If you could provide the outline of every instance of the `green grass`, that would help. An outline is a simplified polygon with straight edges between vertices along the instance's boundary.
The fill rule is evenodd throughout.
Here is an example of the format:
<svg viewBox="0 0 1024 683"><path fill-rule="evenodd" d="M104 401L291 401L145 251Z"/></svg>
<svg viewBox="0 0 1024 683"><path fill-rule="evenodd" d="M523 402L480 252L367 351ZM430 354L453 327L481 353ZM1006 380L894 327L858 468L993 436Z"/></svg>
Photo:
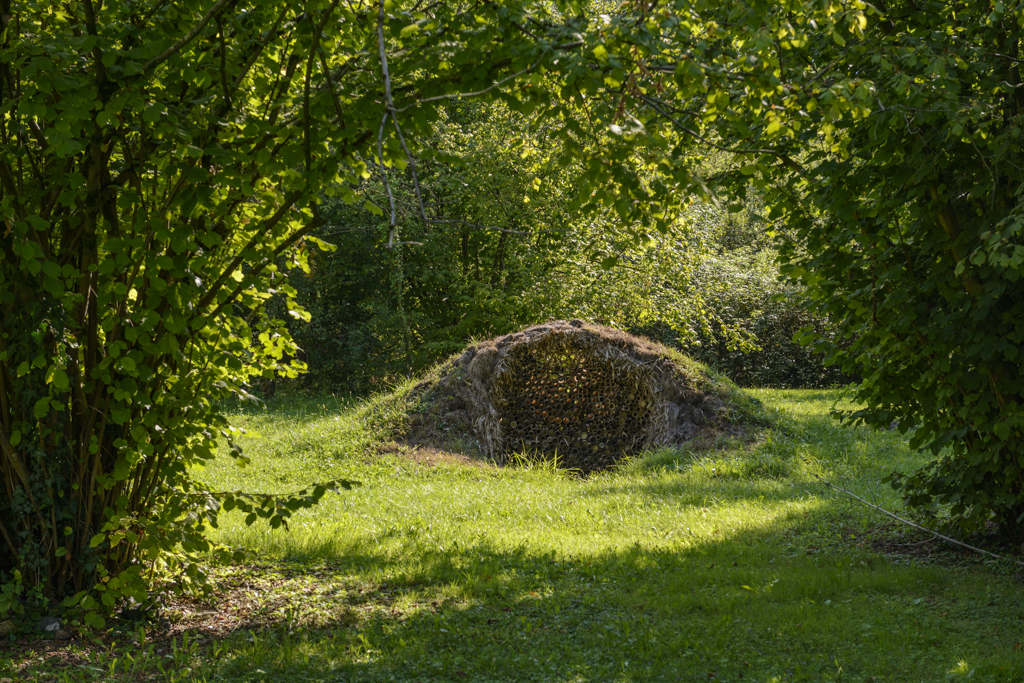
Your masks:
<svg viewBox="0 0 1024 683"><path fill-rule="evenodd" d="M820 485L816 474L890 509L900 509L898 498L879 480L895 469L907 471L925 462L897 432L841 428L828 414L839 391L752 391L775 426L753 443L721 438L710 451L661 450L625 463L615 472L579 479L543 464L509 469L457 462L425 466L400 453L379 454L366 427L368 411L334 399L289 399L233 413L234 423L248 432L239 440L253 464L241 470L225 455L199 475L214 488L282 492L299 488L314 479L358 478L362 487L327 497L318 507L295 514L289 532L245 524L228 514L216 534L219 541L255 550L253 564L213 568L224 587L219 609L241 617L232 634L175 669L187 680L224 681L756 681L1021 681L1024 598L1009 566L951 550L921 553L935 545ZM228 606L249 600L246 611Z"/></svg>

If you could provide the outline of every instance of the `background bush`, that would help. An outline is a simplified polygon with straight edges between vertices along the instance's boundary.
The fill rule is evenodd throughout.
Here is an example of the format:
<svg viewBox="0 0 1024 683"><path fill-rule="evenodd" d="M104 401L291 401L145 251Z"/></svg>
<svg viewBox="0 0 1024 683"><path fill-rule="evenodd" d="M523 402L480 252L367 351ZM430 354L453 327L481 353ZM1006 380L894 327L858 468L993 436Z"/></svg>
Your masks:
<svg viewBox="0 0 1024 683"><path fill-rule="evenodd" d="M854 379L842 371L838 365L826 366L824 356L814 350L816 345L805 345L795 340L811 330L816 337L841 342L838 329L826 319L807 310L804 306L803 288L793 283L779 280L773 252L768 250L752 253L744 248L723 256L711 256L700 266L698 280L709 294L709 303L713 316L709 328L698 331L696 342L686 345L687 353L724 373L741 386L792 388L824 388L848 383ZM735 326L756 348L738 348L723 331L723 326Z"/></svg>
<svg viewBox="0 0 1024 683"><path fill-rule="evenodd" d="M410 170L388 176L399 211L399 247L389 251L384 179L376 172L355 189L363 203L325 203L326 223L315 235L337 249L310 253L308 273L292 273L298 301L311 314L311 321L285 320L310 369L297 386L360 394L378 391L462 348L470 339L490 337L550 318L580 318L637 332L680 348L746 386L823 387L844 383L848 378L792 338L805 326L831 340L836 335L827 321L804 310L799 287L778 281L775 244L783 231L764 222L762 198L752 190L741 206L694 202L684 209L672 233L637 236L619 226L615 214L573 216L566 208L578 169L559 164L545 132L531 129L529 121L500 105L459 102L443 111L448 123L416 164L424 209L422 214ZM713 153L706 156L709 174L729 160Z"/></svg>

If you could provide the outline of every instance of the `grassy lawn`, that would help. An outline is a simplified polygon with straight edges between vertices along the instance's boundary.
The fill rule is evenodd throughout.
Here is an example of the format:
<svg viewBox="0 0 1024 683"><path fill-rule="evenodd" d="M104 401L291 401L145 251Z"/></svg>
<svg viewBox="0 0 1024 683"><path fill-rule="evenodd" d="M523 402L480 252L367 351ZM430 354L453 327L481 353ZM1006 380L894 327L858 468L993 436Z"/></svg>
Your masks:
<svg viewBox="0 0 1024 683"><path fill-rule="evenodd" d="M891 510L901 503L880 479L895 469L907 471L924 462L899 433L841 428L828 414L841 392L752 390L777 425L750 445L723 437L705 452L658 451L625 463L617 471L581 479L546 466L497 469L485 463L443 454L379 453L358 409L332 398L278 400L265 407L234 410L234 424L247 430L240 442L253 464L241 470L224 457L199 475L214 488L290 492L313 480L345 476L364 483L294 517L289 532L244 524L228 515L215 534L220 542L254 551L247 564L210 568L222 583L219 598L208 605L181 603L170 615L174 639L138 630L79 653L72 667L4 655L15 676L71 680L266 681L864 681L1020 681L1024 676L1024 596L1011 566L942 547L822 487L815 473Z"/></svg>

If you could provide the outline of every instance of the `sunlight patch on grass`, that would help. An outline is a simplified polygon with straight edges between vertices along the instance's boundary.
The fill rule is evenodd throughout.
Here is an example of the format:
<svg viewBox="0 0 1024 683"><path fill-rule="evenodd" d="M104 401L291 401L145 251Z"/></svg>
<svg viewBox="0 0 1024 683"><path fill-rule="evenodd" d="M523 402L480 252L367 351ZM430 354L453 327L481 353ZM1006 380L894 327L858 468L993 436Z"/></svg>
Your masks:
<svg viewBox="0 0 1024 683"><path fill-rule="evenodd" d="M976 680L1007 680L1024 675L1024 663L1013 648L1023 599L1015 582L993 566L974 563L976 573L878 552L874 545L884 523L876 514L821 486L817 474L891 509L901 510L900 500L880 480L895 469L910 471L926 461L898 432L843 428L828 415L840 392L751 391L771 416L772 426L741 440L724 435L703 450L661 449L632 458L612 471L582 478L541 465L502 469L483 464L424 465L395 452L382 453L359 408L313 399L235 413L233 421L251 431L239 440L254 466L243 470L217 461L199 475L214 488L294 489L313 480L344 476L364 483L292 517L290 532L243 524L239 516L225 514L217 540L255 550L254 560L316 570L319 599L296 602L295 625L236 638L216 672L218 681L289 680L598 681L729 680L938 680L975 674ZM291 585L287 579L266 590L287 600ZM958 652L955 666L941 653Z"/></svg>

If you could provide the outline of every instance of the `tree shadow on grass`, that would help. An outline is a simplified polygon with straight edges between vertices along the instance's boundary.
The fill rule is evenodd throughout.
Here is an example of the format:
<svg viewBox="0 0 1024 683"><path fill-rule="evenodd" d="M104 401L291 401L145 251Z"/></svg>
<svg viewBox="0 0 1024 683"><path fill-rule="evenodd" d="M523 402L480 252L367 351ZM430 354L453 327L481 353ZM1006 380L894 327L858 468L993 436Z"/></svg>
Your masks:
<svg viewBox="0 0 1024 683"><path fill-rule="evenodd" d="M787 534L743 531L683 546L655 548L638 545L612 552L576 557L521 548L504 549L481 543L442 552L409 546L405 552L377 552L371 544L356 543L295 573L312 592L280 584L298 610L272 628L257 620L238 629L225 655L210 672L210 680L266 681L655 681L942 680L963 661L984 680L1009 680L1024 673L1020 656L1015 653L1018 615L1024 611L1024 597L1009 580L931 567L900 566L854 546L830 551L793 541ZM822 523L826 510L780 518L780 528L793 529Z"/></svg>

